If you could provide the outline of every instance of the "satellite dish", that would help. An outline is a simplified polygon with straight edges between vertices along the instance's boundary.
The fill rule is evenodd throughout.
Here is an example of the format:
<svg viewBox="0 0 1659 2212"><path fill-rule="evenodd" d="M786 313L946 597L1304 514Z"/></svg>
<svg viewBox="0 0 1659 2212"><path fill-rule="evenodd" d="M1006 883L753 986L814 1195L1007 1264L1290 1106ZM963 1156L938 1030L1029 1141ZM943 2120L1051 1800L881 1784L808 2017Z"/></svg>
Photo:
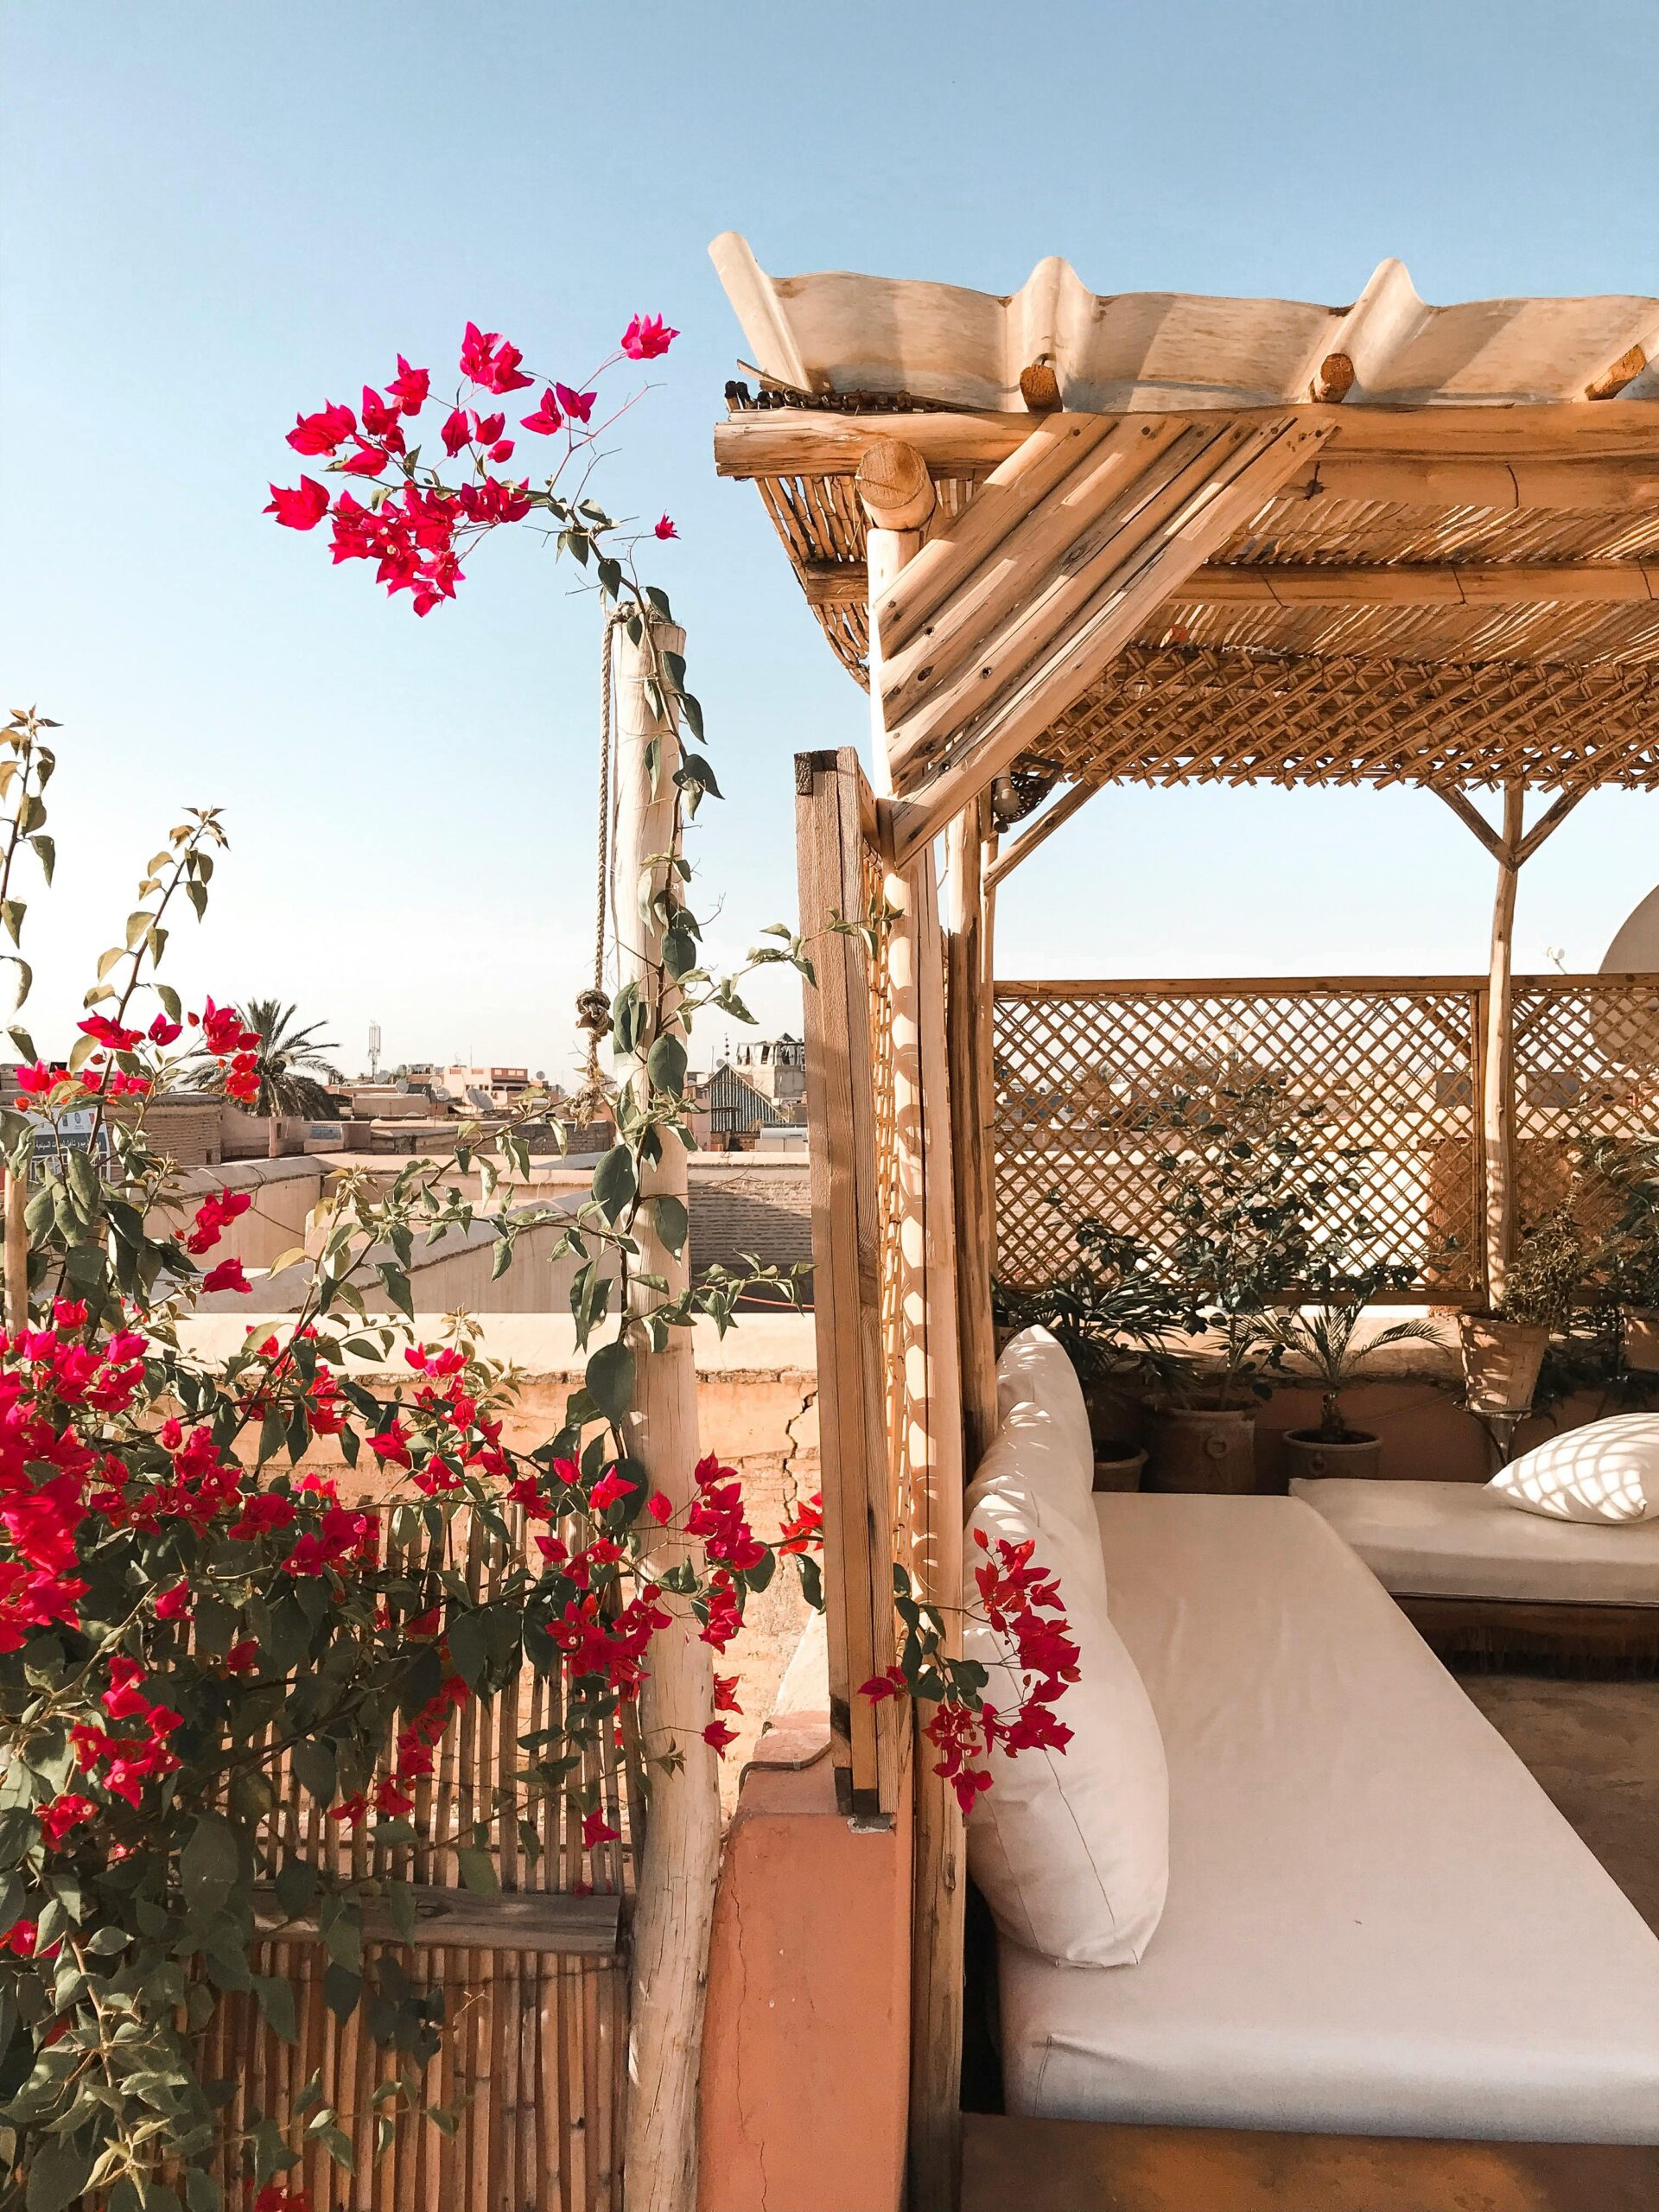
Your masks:
<svg viewBox="0 0 1659 2212"><path fill-rule="evenodd" d="M1659 885L1640 901L1615 935L1600 965L1601 973L1659 972Z"/></svg>

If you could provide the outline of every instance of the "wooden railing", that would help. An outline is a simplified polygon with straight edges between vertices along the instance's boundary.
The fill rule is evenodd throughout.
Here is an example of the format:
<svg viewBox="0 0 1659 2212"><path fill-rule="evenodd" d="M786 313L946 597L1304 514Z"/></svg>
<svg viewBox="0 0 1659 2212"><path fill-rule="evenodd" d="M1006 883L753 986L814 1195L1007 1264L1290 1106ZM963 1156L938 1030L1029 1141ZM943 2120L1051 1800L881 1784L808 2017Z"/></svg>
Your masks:
<svg viewBox="0 0 1659 2212"><path fill-rule="evenodd" d="M1363 1224L1360 1239L1376 1257L1414 1270L1408 1296L1472 1306L1485 1298L1486 1157L1480 1118L1487 996L1484 976L999 982L995 1018L997 1273L1022 1286L1046 1281L1076 1259L1073 1230L1088 1215L1161 1246L1171 1236L1154 1161L1169 1145L1177 1100L1212 1083L1270 1076L1318 1110L1303 1132L1319 1172L1347 1186L1332 1202L1338 1217ZM1513 1077L1507 1104L1522 1232L1567 1191L1569 1144L1591 1131L1630 1137L1659 1135L1659 974L1516 977L1511 1024Z"/></svg>

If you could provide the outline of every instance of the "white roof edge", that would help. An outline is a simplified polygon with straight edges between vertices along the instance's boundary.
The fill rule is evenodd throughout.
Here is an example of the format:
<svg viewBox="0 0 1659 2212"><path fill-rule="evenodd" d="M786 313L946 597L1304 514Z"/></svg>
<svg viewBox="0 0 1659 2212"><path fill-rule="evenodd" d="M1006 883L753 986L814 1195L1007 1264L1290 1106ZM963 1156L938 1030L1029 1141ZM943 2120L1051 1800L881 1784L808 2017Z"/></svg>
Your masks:
<svg viewBox="0 0 1659 2212"><path fill-rule="evenodd" d="M766 274L742 235L727 231L709 249L755 365L767 379L806 393L899 393L965 408L1020 409L1020 371L1046 356L1057 372L1063 405L1083 411L1112 412L1302 403L1325 358L1344 353L1355 369L1348 406L1496 405L1579 399L1636 346L1648 363L1613 398L1659 397L1659 299L1638 296L1496 299L1434 307L1421 301L1400 261L1383 260L1351 306L1173 293L1092 294L1065 259L1043 259L1020 289L1006 296L930 282L828 270L783 278Z"/></svg>

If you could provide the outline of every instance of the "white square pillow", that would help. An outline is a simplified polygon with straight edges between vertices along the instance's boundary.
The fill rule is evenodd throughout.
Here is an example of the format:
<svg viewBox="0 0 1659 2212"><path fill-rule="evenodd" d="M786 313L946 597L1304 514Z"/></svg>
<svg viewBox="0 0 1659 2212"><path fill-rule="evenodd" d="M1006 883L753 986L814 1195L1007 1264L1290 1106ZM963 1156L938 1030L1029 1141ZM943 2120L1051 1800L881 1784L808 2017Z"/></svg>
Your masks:
<svg viewBox="0 0 1659 2212"><path fill-rule="evenodd" d="M1659 1517L1659 1413L1640 1413L1606 1419L1560 1433L1507 1465L1490 1484L1509 1505L1545 1516L1580 1522L1630 1522Z"/></svg>
<svg viewBox="0 0 1659 2212"><path fill-rule="evenodd" d="M1094 1455L1090 1421L1079 1379L1064 1347L1046 1329L1035 1325L1019 1332L1006 1346L997 1363L998 1426L1006 1426L1014 1413L1025 1407L1037 1409L1052 1420L1058 1440L1068 1458L1078 1497L1086 1500L1093 1491Z"/></svg>
<svg viewBox="0 0 1659 2212"><path fill-rule="evenodd" d="M1067 1436L1065 1422L1033 1402L1020 1402L1007 1411L979 1465L965 1502L969 1514L982 1494L1011 1477L1033 1491L1045 1517L1063 1522L1088 1549L1101 1569L1103 1592L1104 1588L1098 1521L1092 1502L1092 1461L1087 1482L1080 1478L1074 1440Z"/></svg>
<svg viewBox="0 0 1659 2212"><path fill-rule="evenodd" d="M1078 1649L1079 1681L1067 1687L1053 1713L1073 1733L1065 1751L993 1750L988 1763L994 1782L977 1799L968 1824L969 1866L1004 1935L1034 1952L1079 1967L1105 1967L1138 1962L1160 1921L1168 1878L1168 1777L1160 1732L1138 1671L1108 1617L1097 1529L1085 1540L1065 1515L1045 1511L1035 1492L1010 1466L976 1484L966 1546L964 1652L990 1669L988 1701L1006 1713L1019 1702L1020 1683L1006 1662L1004 1641L972 1616L983 1613L974 1572L987 1556L972 1539L977 1527L993 1541L1034 1540L1033 1561L1056 1574L1070 1632Z"/></svg>

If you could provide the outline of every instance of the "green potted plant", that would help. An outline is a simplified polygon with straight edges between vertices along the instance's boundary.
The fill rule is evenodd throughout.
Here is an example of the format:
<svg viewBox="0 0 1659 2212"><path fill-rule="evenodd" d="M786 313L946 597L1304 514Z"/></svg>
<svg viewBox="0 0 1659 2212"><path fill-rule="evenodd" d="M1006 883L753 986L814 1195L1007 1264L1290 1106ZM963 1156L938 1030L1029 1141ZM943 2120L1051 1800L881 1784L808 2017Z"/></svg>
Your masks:
<svg viewBox="0 0 1659 2212"><path fill-rule="evenodd" d="M993 1281L993 1311L998 1326L1010 1332L1036 1325L1046 1328L1065 1348L1078 1376L1088 1409L1094 1445L1096 1490L1138 1488L1147 1455L1136 1433L1147 1390L1167 1379L1170 1363L1161 1342L1181 1321L1179 1299L1157 1272L1151 1249L1142 1240L1115 1230L1092 1216L1077 1224L1072 1235L1080 1256L1073 1266L1045 1283L1028 1287Z"/></svg>
<svg viewBox="0 0 1659 2212"><path fill-rule="evenodd" d="M1618 1219L1608 1243L1607 1269L1610 1299L1618 1314L1624 1369L1643 1376L1659 1373L1659 1147L1649 1142L1603 1138L1591 1141L1584 1148L1585 1168L1599 1178L1618 1200Z"/></svg>
<svg viewBox="0 0 1659 2212"><path fill-rule="evenodd" d="M1306 1136L1319 1107L1293 1097L1284 1078L1249 1070L1161 1102L1172 1141L1155 1166L1173 1237L1164 1262L1189 1337L1201 1340L1174 1365L1175 1385L1156 1422L1153 1477L1165 1489L1243 1491L1255 1487L1254 1414L1284 1356L1276 1310L1314 1272L1319 1217L1334 1186L1317 1168Z"/></svg>
<svg viewBox="0 0 1659 2212"><path fill-rule="evenodd" d="M1488 1313L1463 1313L1459 1321L1467 1407L1478 1414L1507 1416L1523 1415L1529 1411L1550 1337L1565 1333L1586 1297L1605 1244L1589 1233L1569 1202L1548 1212L1520 1241L1506 1271L1503 1293Z"/></svg>
<svg viewBox="0 0 1659 2212"><path fill-rule="evenodd" d="M1308 1304L1280 1317L1278 1338L1286 1353L1310 1374L1321 1390L1321 1415L1317 1427L1288 1431L1283 1440L1287 1473L1294 1477L1373 1477L1379 1471L1382 1442L1376 1434L1348 1425L1340 1396L1377 1352L1405 1341L1440 1341L1433 1322L1413 1316L1388 1324L1362 1341L1357 1332L1372 1300L1382 1291L1404 1289L1417 1279L1417 1270L1405 1264L1371 1263L1345 1273L1327 1259L1315 1269Z"/></svg>

